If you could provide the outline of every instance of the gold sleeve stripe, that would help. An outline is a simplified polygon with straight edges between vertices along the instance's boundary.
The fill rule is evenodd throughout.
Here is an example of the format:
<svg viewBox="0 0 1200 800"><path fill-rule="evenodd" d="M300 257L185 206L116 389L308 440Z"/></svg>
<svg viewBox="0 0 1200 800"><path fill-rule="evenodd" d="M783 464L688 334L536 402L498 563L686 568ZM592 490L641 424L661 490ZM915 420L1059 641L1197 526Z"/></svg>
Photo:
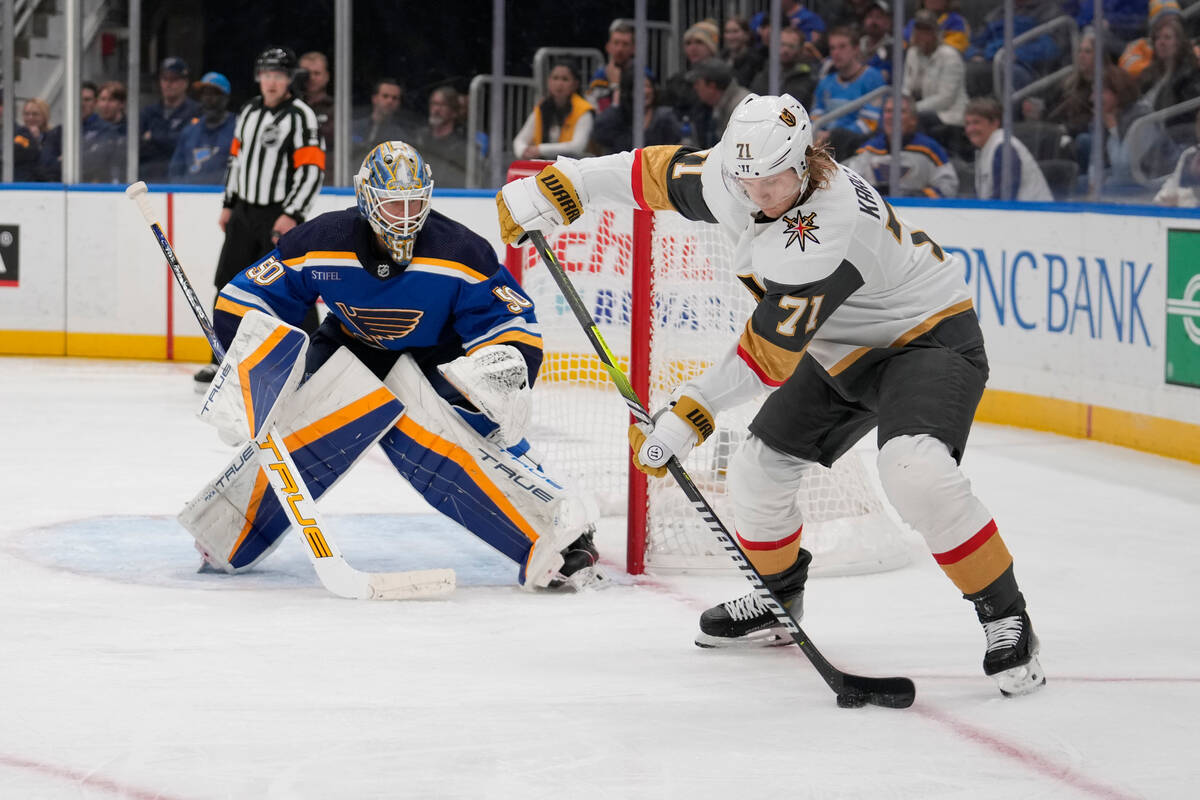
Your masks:
<svg viewBox="0 0 1200 800"><path fill-rule="evenodd" d="M792 374L802 358L808 346L798 352L787 350L768 341L753 331L751 322L748 321L739 342L738 352L752 369L759 375L760 379L769 385L776 386L781 385Z"/></svg>
<svg viewBox="0 0 1200 800"><path fill-rule="evenodd" d="M913 328L903 334L890 344L889 347L901 347L929 331L944 319L964 312L974 307L972 299L966 299L932 315ZM860 358L873 348L861 346L843 358L828 371L831 376L836 376L848 368Z"/></svg>
<svg viewBox="0 0 1200 800"><path fill-rule="evenodd" d="M671 145L647 147L634 151L634 163L632 173L632 188L635 200L641 208L649 210L676 210L669 200L667 188L668 166L680 147Z"/></svg>
<svg viewBox="0 0 1200 800"><path fill-rule="evenodd" d="M461 272L470 279L476 282L483 282L489 279L485 275L460 262L453 261L449 260L426 257L413 258L411 264L419 266L423 265L434 267L440 267Z"/></svg>
<svg viewBox="0 0 1200 800"><path fill-rule="evenodd" d="M339 260L351 260L357 262L357 255L352 251L309 251L302 256L295 258L284 260L285 265L291 267L300 266L311 259L313 261L334 259Z"/></svg>
<svg viewBox="0 0 1200 800"><path fill-rule="evenodd" d="M223 295L219 295L214 309L225 311L239 316L243 316L250 310L254 308L253 306L236 302Z"/></svg>
<svg viewBox="0 0 1200 800"><path fill-rule="evenodd" d="M505 342L516 342L530 346L540 350L544 347L542 338L524 331L514 330L510 330L501 333L495 337L486 341L476 345L467 351L468 355L472 354L481 348L486 346L498 344Z"/></svg>

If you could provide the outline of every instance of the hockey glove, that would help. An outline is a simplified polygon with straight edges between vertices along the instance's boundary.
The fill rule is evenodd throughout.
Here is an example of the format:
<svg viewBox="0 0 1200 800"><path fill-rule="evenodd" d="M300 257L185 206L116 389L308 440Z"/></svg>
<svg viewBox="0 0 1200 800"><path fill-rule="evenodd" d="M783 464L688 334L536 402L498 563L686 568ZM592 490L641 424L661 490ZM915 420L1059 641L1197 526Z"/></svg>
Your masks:
<svg viewBox="0 0 1200 800"><path fill-rule="evenodd" d="M704 441L714 430L713 416L697 398L684 394L668 408L656 413L653 427L648 430L644 424L632 424L629 429L629 439L633 455L634 466L641 471L655 477L663 477L667 474L666 464L673 455L682 461L691 449Z"/></svg>
<svg viewBox="0 0 1200 800"><path fill-rule="evenodd" d="M512 447L522 440L529 423L532 407L532 397L528 379L527 363L515 347L503 344L482 347L471 354L437 366L439 372L469 401L497 425L496 438L501 447Z"/></svg>
<svg viewBox="0 0 1200 800"><path fill-rule="evenodd" d="M554 165L548 166L536 175L510 182L496 196L502 240L507 244L522 244L529 230L547 232L562 224L571 224L583 213L583 205L577 188L578 180L571 177L578 172L569 160L562 160Z"/></svg>

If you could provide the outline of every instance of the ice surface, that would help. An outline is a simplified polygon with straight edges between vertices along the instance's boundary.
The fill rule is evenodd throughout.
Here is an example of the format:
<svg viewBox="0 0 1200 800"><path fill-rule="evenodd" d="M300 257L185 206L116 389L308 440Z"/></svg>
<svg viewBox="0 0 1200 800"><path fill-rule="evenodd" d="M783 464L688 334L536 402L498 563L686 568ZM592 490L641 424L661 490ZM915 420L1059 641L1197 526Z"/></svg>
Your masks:
<svg viewBox="0 0 1200 800"><path fill-rule="evenodd" d="M741 652L704 651L690 644L699 610L746 590L738 575L629 578L618 573L624 555L620 520L606 520L600 543L617 585L574 596L532 595L515 587L516 567L428 509L376 453L321 503L347 560L363 569L456 568L461 588L445 600L392 603L340 600L326 593L291 540L250 576L196 575L197 558L173 515L229 457L213 431L196 420L189 365L95 360L3 358L0 369L0 798L831 798L1196 797L1200 738L1200 637L1194 587L1199 553L1200 467L1089 442L984 425L976 429L963 466L1001 524L1041 639L1049 686L1034 696L1004 700L980 671L984 639L971 611L927 555L895 573L815 580L806 599L805 628L834 664L863 674L912 676L919 692L914 708L843 710L796 648Z"/></svg>

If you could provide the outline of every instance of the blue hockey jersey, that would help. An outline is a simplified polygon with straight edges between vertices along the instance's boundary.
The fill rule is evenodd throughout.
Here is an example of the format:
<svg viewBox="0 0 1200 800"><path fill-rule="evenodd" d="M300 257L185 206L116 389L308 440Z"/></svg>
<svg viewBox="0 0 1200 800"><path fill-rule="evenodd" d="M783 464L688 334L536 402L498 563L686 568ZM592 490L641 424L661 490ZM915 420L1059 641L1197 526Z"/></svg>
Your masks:
<svg viewBox="0 0 1200 800"><path fill-rule="evenodd" d="M526 360L531 385L542 362L542 339L532 303L498 259L490 243L463 225L432 210L416 240L411 263L402 268L378 247L374 233L356 208L323 214L293 229L281 238L276 249L240 273L221 290L215 307L214 327L221 341L228 347L242 316L252 307L298 326L319 296L337 322L340 334L360 354L412 351L425 370L488 345L507 344L516 347Z"/></svg>

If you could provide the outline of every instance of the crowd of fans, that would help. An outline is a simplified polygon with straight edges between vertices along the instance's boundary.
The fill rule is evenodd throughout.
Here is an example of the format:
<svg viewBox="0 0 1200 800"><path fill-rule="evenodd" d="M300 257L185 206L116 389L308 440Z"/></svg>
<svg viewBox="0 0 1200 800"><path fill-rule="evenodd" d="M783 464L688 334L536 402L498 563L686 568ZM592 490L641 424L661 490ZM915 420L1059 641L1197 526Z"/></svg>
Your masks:
<svg viewBox="0 0 1200 800"><path fill-rule="evenodd" d="M1169 117L1131 154L1127 134L1137 118L1200 96L1200 48L1176 0L1103 0L1103 27L1094 26L1093 0L1015 0L1014 36L1065 16L1072 20L1015 47L1014 89L1062 72L1065 76L1024 97L1015 112L1011 151L1004 153L1001 107L994 96L993 60L1003 44L1003 4L973 4L965 10L957 0L920 0L904 31L903 63L893 65L892 8L881 0L846 0L821 16L795 0L783 0L785 25L779 32L779 87L805 104L818 126L818 139L883 190L912 195L999 198L1006 182L1017 200L1049 200L1086 196L1094 150L1100 148L1106 194L1137 200L1153 198L1155 190L1134 179L1131 158L1137 158L1143 174L1166 181L1156 199L1163 203L1200 206L1200 117L1193 110ZM768 92L770 23L762 13L750 18L705 19L688 27L681 42L686 65L674 74L633 76L635 29L627 20L613 21L605 46L606 62L590 76L581 76L573 63L553 64L534 110L510 144L512 159L602 155L631 147L634 103L643 104L644 143L710 147L719 140L732 110L748 92ZM139 122L139 175L149 181L220 183L232 136L229 79L212 71L193 83L186 62L168 57L158 66L158 101L142 110ZM373 87L370 108L353 118L348 145L353 163L378 142L392 138L408 139L431 162L439 187L465 187L468 147L487 149L486 141L467 141L465 96L449 85L433 88L424 114L405 110L403 81L381 77ZM121 183L126 176L125 86L114 81L84 84L81 97L83 181ZM35 98L25 102L14 145L15 181L57 181L61 176L62 126L52 127L47 103ZM296 92L317 114L327 151L335 149L329 63L322 53L303 54ZM894 110L891 93L848 114L838 110L895 80L901 80L901 185L890 190L890 134ZM1099 48L1103 64L1101 142L1093 141L1094 57ZM1006 161L1012 176L1000 175Z"/></svg>

